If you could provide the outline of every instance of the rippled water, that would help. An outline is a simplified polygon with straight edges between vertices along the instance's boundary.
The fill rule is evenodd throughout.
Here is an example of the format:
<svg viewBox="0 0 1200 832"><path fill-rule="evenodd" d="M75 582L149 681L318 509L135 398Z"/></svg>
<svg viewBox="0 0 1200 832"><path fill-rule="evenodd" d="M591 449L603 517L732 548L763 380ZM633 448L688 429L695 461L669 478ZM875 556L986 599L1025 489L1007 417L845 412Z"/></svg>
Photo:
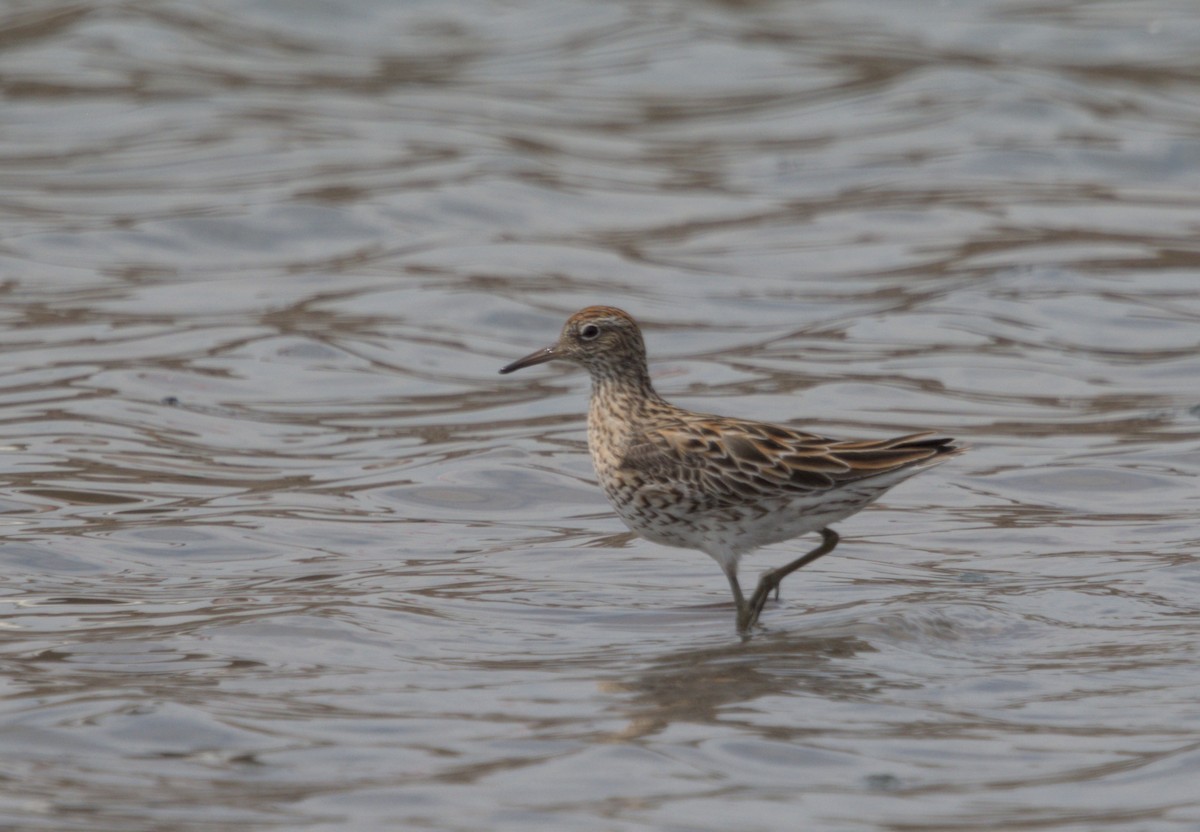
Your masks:
<svg viewBox="0 0 1200 832"><path fill-rule="evenodd" d="M1193 830L1199 827L1200 268L1200 6L1179 2L530 2L11 0L0 7L0 395L5 468L0 590L0 826L6 829L871 830ZM756 636L738 639L724 579L707 556L630 539L594 484L584 442L585 377L558 365L500 378L499 366L553 339L565 315L590 302L623 306L644 322L659 390L683 405L857 437L936 427L973 444L973 452L901 487L843 525L839 552L791 578ZM747 558L746 576L791 557L802 541Z"/></svg>

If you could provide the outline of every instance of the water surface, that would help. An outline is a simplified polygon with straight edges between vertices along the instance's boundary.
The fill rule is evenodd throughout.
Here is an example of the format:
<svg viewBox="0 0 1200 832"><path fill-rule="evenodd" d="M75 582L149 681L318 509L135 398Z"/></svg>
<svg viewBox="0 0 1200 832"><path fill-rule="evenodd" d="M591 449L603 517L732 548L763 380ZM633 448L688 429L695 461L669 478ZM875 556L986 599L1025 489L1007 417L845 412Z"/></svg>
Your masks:
<svg viewBox="0 0 1200 832"><path fill-rule="evenodd" d="M1200 11L1191 2L633 3L13 0L0 11L0 399L5 468L0 549L0 825L13 830L511 829L516 830L1193 830L1200 826L1197 635L1200 327ZM839 552L791 578L752 639L737 638L724 577L706 556L630 539L595 485L585 447L586 378L555 364L500 378L498 367L553 339L566 315L591 302L622 306L644 323L659 391L685 406L861 437L937 428L971 443L972 453L911 481L842 526ZM747 580L808 544L797 540L746 559Z"/></svg>

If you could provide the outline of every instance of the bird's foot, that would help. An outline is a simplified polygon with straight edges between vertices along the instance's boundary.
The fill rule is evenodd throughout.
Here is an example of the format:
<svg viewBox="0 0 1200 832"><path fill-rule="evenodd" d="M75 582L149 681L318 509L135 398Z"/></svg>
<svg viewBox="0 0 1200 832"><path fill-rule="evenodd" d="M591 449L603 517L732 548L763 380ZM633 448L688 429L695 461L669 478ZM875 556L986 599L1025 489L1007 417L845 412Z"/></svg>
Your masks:
<svg viewBox="0 0 1200 832"><path fill-rule="evenodd" d="M738 618L738 627L740 631L744 632L757 625L759 617L772 591L776 592L776 599L778 599L779 587L784 576L779 574L776 570L769 570L761 575L760 579L755 591L751 597L739 611Z"/></svg>
<svg viewBox="0 0 1200 832"><path fill-rule="evenodd" d="M747 635L753 627L761 626L757 624L759 615L761 611L761 604L754 606L753 599L749 602L744 602L738 606L737 613L737 628L739 633L743 635Z"/></svg>

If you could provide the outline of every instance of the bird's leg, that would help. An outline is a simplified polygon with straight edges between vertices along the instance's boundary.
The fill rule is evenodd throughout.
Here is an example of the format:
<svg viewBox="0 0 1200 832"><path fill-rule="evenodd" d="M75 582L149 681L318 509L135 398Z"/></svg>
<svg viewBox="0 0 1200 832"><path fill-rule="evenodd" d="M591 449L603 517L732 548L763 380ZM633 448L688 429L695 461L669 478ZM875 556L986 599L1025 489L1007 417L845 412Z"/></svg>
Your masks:
<svg viewBox="0 0 1200 832"><path fill-rule="evenodd" d="M746 605L745 627L742 627L742 615L739 608L739 629L749 628L756 623L768 597L772 590L776 591L778 598L778 591L781 581L793 572L829 553L836 547L840 537L832 530L827 528L820 530L823 539L821 544L800 558L779 568L765 572L761 577L754 593Z"/></svg>
<svg viewBox="0 0 1200 832"><path fill-rule="evenodd" d="M723 567L733 593L737 612L737 624L739 632L749 628L747 621L749 616L749 609L743 595L737 576L737 563L731 563Z"/></svg>

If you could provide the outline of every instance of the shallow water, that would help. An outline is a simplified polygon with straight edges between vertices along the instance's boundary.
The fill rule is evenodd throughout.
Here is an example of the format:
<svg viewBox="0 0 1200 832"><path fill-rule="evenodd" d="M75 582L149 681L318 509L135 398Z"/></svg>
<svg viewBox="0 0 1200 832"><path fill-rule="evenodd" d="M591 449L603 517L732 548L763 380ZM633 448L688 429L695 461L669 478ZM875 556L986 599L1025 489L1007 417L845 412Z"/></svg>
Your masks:
<svg viewBox="0 0 1200 832"><path fill-rule="evenodd" d="M4 541L0 545L0 826L14 830L487 829L612 830L1193 830L1200 827L1197 629L1200 390L1200 8L1189 2L642 3L13 0L0 9L0 310ZM738 639L724 579L708 557L629 538L594 484L584 442L585 377L555 364L500 378L498 367L553 339L565 315L590 302L622 305L644 323L659 391L691 408L795 423L830 435L879 436L932 427L969 441L973 452L909 482L842 526L839 552L789 579L753 638ZM747 578L808 544L800 540L747 558Z"/></svg>

